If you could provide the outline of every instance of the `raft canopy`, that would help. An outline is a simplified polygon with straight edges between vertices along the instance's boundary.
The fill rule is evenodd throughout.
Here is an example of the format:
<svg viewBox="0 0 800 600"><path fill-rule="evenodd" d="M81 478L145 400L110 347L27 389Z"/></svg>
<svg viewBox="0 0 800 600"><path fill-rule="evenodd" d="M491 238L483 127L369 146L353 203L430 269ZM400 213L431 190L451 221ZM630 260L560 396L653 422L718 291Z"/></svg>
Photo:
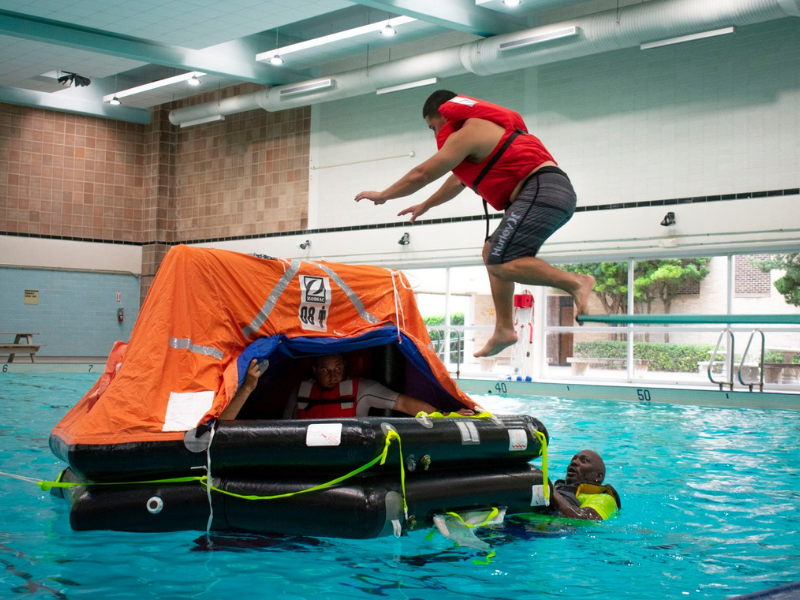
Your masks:
<svg viewBox="0 0 800 600"><path fill-rule="evenodd" d="M268 379L276 383L293 371L299 378L305 357L347 352L354 375L374 376L377 371L386 373L383 383L400 385L406 389L395 389L425 400L446 411L475 406L468 396L460 391L435 353L408 281L401 272L380 267L336 264L327 262L264 258L222 250L176 246L166 255L151 286L128 344L116 343L102 377L52 431L51 446L60 455L74 445L105 445L182 440L186 432L218 418L239 387L251 359L269 360Z"/></svg>

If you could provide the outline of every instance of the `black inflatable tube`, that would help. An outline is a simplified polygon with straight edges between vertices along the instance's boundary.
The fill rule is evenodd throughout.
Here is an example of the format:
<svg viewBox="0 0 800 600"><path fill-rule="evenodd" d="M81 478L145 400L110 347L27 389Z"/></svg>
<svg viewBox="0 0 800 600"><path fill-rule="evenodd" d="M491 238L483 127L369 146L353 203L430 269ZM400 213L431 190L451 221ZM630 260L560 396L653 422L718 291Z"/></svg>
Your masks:
<svg viewBox="0 0 800 600"><path fill-rule="evenodd" d="M541 421L526 415L498 415L495 420L460 419L452 418L429 421L429 428L414 418L389 418L375 417L334 420L238 421L220 422L216 429L211 449L212 463L215 473L224 474L257 467L268 468L271 472L292 470L327 471L332 467L356 468L372 460L383 451L388 426L400 434L404 457L419 461L426 456L430 458L430 472L456 468L527 463L542 453L535 431L548 434ZM97 481L113 481L161 477L165 475L194 474L207 463L203 443L192 452L184 442L150 442L107 445L66 445L59 437L51 436L50 445L54 453L68 463L73 470L87 479ZM341 440L338 446L309 446L306 441L309 424L341 423ZM525 448L511 449L510 430L516 430L519 437L524 432ZM397 468L400 453L393 448L383 469Z"/></svg>
<svg viewBox="0 0 800 600"><path fill-rule="evenodd" d="M212 492L214 515L212 529L216 531L241 531L361 539L390 535L393 531L392 519L404 522L399 473L356 477L332 488L275 500L247 500ZM159 532L185 530L205 530L209 514L208 499L204 488L198 483L109 486L83 486L69 489L66 495L71 502L70 524L74 530L112 530L138 532ZM409 520L405 527L426 528L432 526L434 514L446 511L459 512L505 506L510 514L531 512L531 486L542 484L542 472L528 464L490 470L464 470L439 473L435 477L409 476L406 482L406 499L409 509ZM296 478L279 482L227 478L215 479L215 487L241 495L269 496L305 489L321 482L313 478ZM64 481L81 481L67 469Z"/></svg>

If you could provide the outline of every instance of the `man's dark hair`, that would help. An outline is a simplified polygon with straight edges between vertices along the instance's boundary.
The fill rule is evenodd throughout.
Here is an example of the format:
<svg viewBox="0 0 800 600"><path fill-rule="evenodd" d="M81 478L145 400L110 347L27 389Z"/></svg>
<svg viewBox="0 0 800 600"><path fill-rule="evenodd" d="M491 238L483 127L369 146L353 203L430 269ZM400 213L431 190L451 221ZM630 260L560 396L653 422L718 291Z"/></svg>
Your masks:
<svg viewBox="0 0 800 600"><path fill-rule="evenodd" d="M423 118L431 117L439 115L439 107L444 103L457 96L457 94L447 90L437 90L428 97L423 107Z"/></svg>

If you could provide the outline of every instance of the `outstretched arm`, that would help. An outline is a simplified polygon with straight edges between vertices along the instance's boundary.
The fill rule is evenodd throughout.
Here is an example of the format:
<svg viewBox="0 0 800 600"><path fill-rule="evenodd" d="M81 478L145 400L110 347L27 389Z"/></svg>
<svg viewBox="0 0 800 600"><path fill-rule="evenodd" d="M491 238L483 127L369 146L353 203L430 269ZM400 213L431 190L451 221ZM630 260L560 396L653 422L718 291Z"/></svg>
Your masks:
<svg viewBox="0 0 800 600"><path fill-rule="evenodd" d="M414 416L420 412L432 413L437 410L431 405L425 402L404 394L400 394L397 399L395 406L395 410Z"/></svg>
<svg viewBox="0 0 800 600"><path fill-rule="evenodd" d="M464 185L452 174L437 191L425 201L421 203L407 208L399 212L397 216L411 215L409 222L414 223L419 217L430 209L445 203L454 198L464 189Z"/></svg>
<svg viewBox="0 0 800 600"><path fill-rule="evenodd" d="M411 195L444 175L466 159L473 151L476 145L476 137L471 135L471 130L465 126L450 136L440 150L433 156L410 171L399 180L382 191L364 191L356 195L355 199L357 202L363 199L370 200L376 205L384 203L388 200Z"/></svg>
<svg viewBox="0 0 800 600"><path fill-rule="evenodd" d="M439 410L426 402L425 402L404 394L400 394L395 405L395 410L414 416L420 412L424 412L430 414ZM456 412L465 416L473 415L474 411L464 408Z"/></svg>
<svg viewBox="0 0 800 600"><path fill-rule="evenodd" d="M235 419L244 404L254 390L261 374L257 360L251 360L243 383L237 391L230 403L220 416L220 420L230 420Z"/></svg>
<svg viewBox="0 0 800 600"><path fill-rule="evenodd" d="M358 416L367 416L370 408L395 410L413 416L421 412L432 413L438 410L433 405L405 394L394 392L379 383L372 380L359 380L357 407ZM474 414L472 410L464 408L457 412L466 416Z"/></svg>

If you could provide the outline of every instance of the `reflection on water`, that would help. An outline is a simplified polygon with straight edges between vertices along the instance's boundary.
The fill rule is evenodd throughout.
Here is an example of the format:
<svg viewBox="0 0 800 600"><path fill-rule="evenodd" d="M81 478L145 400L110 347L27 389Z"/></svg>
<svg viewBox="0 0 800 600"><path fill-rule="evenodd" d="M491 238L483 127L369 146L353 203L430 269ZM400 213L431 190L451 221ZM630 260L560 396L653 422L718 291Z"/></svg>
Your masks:
<svg viewBox="0 0 800 600"><path fill-rule="evenodd" d="M43 597L211 598L262 595L291 598L521 598L545 596L559 598L723 598L796 581L800 562L800 458L796 449L800 425L800 413L535 398L481 397L476 401L495 413L528 413L544 421L551 435L550 468L552 478L562 477L572 454L586 447L600 451L608 468L607 480L622 494L623 510L608 522L587 524L561 519L511 517L501 527L480 529L478 536L492 546L491 552L455 547L452 541L423 530L401 538L358 541L244 534L214 534L208 538L200 532L153 534L70 531L67 506L31 484L0 477L0 597L31 593ZM92 375L4 374L0 380L0 471L51 480L63 466L48 450L49 430L96 380Z"/></svg>

